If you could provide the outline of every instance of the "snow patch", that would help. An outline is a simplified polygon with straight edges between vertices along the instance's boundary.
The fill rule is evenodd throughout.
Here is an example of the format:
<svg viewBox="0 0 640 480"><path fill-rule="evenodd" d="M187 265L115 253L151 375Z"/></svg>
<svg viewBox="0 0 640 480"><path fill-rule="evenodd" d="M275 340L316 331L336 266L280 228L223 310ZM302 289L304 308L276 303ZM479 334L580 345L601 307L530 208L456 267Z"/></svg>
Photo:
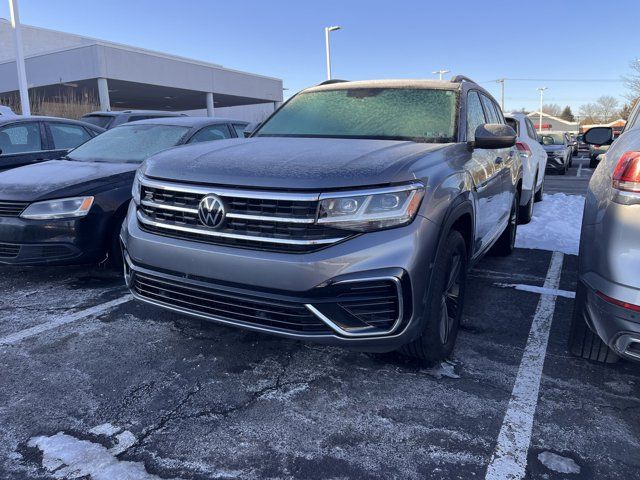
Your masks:
<svg viewBox="0 0 640 480"><path fill-rule="evenodd" d="M425 373L438 379L445 377L455 379L459 379L461 376L455 373L455 364L450 362L446 362L446 361L437 366L423 371Z"/></svg>
<svg viewBox="0 0 640 480"><path fill-rule="evenodd" d="M36 447L43 452L42 466L51 472L54 478L64 479L88 477L94 480L158 480L162 478L147 472L142 462L121 461L115 456L114 451L119 445L110 451L102 445L86 440L81 440L65 433L60 432L52 436L42 436L31 438L27 444L31 447ZM128 435L118 441L128 441Z"/></svg>
<svg viewBox="0 0 640 480"><path fill-rule="evenodd" d="M122 430L120 427L115 426L110 423L104 423L93 428L89 430L89 433L96 435L101 435L110 436L114 435Z"/></svg>
<svg viewBox="0 0 640 480"><path fill-rule="evenodd" d="M515 247L524 248L558 251L566 254L577 255L579 250L579 244L584 204L584 197L577 195L567 195L562 192L550 195L544 195L544 201L535 204L533 219L529 224L518 226Z"/></svg>
<svg viewBox="0 0 640 480"><path fill-rule="evenodd" d="M571 458L561 456L552 452L544 451L538 455L538 460L547 468L556 472L570 474L579 474L581 470L579 465Z"/></svg>

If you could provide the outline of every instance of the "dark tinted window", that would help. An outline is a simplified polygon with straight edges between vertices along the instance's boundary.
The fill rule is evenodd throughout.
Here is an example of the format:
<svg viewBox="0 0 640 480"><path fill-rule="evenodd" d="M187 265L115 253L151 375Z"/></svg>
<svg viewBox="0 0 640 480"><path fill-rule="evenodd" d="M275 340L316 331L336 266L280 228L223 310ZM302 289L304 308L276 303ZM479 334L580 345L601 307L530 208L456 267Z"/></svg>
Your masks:
<svg viewBox="0 0 640 480"><path fill-rule="evenodd" d="M468 93L467 100L467 141L471 141L475 140L475 132L477 127L487 122L485 118L483 110L479 96L477 92L473 91Z"/></svg>
<svg viewBox="0 0 640 480"><path fill-rule="evenodd" d="M218 125L213 125L205 127L192 136L188 143L195 143L209 141L219 140L223 139L232 138L228 127L224 124L220 124Z"/></svg>
<svg viewBox="0 0 640 480"><path fill-rule="evenodd" d="M106 115L88 115L82 117L81 120L88 123L98 126L105 129L109 127L113 121L114 117Z"/></svg>
<svg viewBox="0 0 640 480"><path fill-rule="evenodd" d="M72 124L56 123L49 123L49 127L51 132L55 149L67 149L74 148L93 137L81 126Z"/></svg>
<svg viewBox="0 0 640 480"><path fill-rule="evenodd" d="M39 122L26 122L7 126L0 128L0 150L2 150L2 154L12 154L39 151L42 150L42 147Z"/></svg>

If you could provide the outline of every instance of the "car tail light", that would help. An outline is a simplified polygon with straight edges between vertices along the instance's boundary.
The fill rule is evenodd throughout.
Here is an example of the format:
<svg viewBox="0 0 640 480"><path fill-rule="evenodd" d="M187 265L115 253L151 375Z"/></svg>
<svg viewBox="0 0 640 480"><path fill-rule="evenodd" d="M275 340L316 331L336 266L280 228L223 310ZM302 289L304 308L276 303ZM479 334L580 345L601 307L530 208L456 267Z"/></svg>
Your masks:
<svg viewBox="0 0 640 480"><path fill-rule="evenodd" d="M612 177L613 188L624 191L640 193L640 151L628 151L621 156L617 164Z"/></svg>
<svg viewBox="0 0 640 480"><path fill-rule="evenodd" d="M636 312L640 312L640 306L612 298L597 290L596 295L601 298L607 302L612 304L623 308L629 310Z"/></svg>
<svg viewBox="0 0 640 480"><path fill-rule="evenodd" d="M520 154L521 155L527 158L531 157L532 153L529 147L525 143L521 142L516 142L516 147Z"/></svg>

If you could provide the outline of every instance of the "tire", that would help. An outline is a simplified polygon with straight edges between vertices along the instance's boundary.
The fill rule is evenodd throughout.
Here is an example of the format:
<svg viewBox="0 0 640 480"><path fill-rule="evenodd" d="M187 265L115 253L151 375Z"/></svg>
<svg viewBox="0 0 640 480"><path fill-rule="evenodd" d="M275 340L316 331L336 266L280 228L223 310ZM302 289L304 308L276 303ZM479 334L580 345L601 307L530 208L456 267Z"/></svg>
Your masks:
<svg viewBox="0 0 640 480"><path fill-rule="evenodd" d="M529 224L533 216L535 199L535 193L534 193L527 204L519 207L519 211L518 220L519 224ZM534 189L537 184L537 175L534 181Z"/></svg>
<svg viewBox="0 0 640 480"><path fill-rule="evenodd" d="M568 168L569 167L565 164L563 169L558 173L561 175L566 175Z"/></svg>
<svg viewBox="0 0 640 480"><path fill-rule="evenodd" d="M583 284L579 282L576 294L573 313L570 327L568 347L571 353L578 357L600 363L616 363L620 357L614 352L601 340L599 336L590 329L585 320L584 315L586 289Z"/></svg>
<svg viewBox="0 0 640 480"><path fill-rule="evenodd" d="M543 201L544 193L544 186L545 178L543 175L543 179L539 189L537 190L535 194L534 199L535 202L539 202Z"/></svg>
<svg viewBox="0 0 640 480"><path fill-rule="evenodd" d="M515 241L517 232L520 194L516 190L507 226L496 242L492 249L493 253L499 256L507 256L511 254L515 247Z"/></svg>
<svg viewBox="0 0 640 480"><path fill-rule="evenodd" d="M107 262L110 267L115 270L122 271L124 262L121 248L119 234L125 217L116 220L112 231L107 254Z"/></svg>
<svg viewBox="0 0 640 480"><path fill-rule="evenodd" d="M435 260L431 277L425 296L425 308L423 320L423 330L418 338L399 349L400 353L430 363L439 362L449 357L454 347L458 333L464 302L468 262L466 244L462 236L458 231L452 230L439 250Z"/></svg>
<svg viewBox="0 0 640 480"><path fill-rule="evenodd" d="M589 168L593 169L597 168L599 162L598 161L594 159L590 159L589 166Z"/></svg>

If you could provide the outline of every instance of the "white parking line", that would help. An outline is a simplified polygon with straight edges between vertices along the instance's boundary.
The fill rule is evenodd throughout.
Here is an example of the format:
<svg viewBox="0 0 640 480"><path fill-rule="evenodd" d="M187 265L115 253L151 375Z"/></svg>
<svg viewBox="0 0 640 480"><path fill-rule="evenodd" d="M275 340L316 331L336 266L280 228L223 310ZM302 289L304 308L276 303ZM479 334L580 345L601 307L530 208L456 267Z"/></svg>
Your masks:
<svg viewBox="0 0 640 480"><path fill-rule="evenodd" d="M581 176L581 172L583 167L583 165L581 162L580 164L577 171L576 176L579 177Z"/></svg>
<svg viewBox="0 0 640 480"><path fill-rule="evenodd" d="M0 339L0 346L15 344L25 339L76 321L92 316L101 314L117 306L132 300L132 296L128 294L127 295L68 315L61 316L52 321L37 325L15 333L6 336Z"/></svg>
<svg viewBox="0 0 640 480"><path fill-rule="evenodd" d="M498 438L496 447L489 463L485 480L518 480L524 478L527 464L527 455L530 444L534 418L538 400L540 383L547 348L550 329L555 309L556 295L543 293L536 308L523 356L519 368L508 406ZM560 282L564 254L554 251L544 284L545 289L557 290Z"/></svg>
<svg viewBox="0 0 640 480"><path fill-rule="evenodd" d="M571 299L575 298L575 292L559 289L553 289L531 285L525 284L494 283L494 285L503 288L513 288L517 290L524 291L541 294L560 296Z"/></svg>

